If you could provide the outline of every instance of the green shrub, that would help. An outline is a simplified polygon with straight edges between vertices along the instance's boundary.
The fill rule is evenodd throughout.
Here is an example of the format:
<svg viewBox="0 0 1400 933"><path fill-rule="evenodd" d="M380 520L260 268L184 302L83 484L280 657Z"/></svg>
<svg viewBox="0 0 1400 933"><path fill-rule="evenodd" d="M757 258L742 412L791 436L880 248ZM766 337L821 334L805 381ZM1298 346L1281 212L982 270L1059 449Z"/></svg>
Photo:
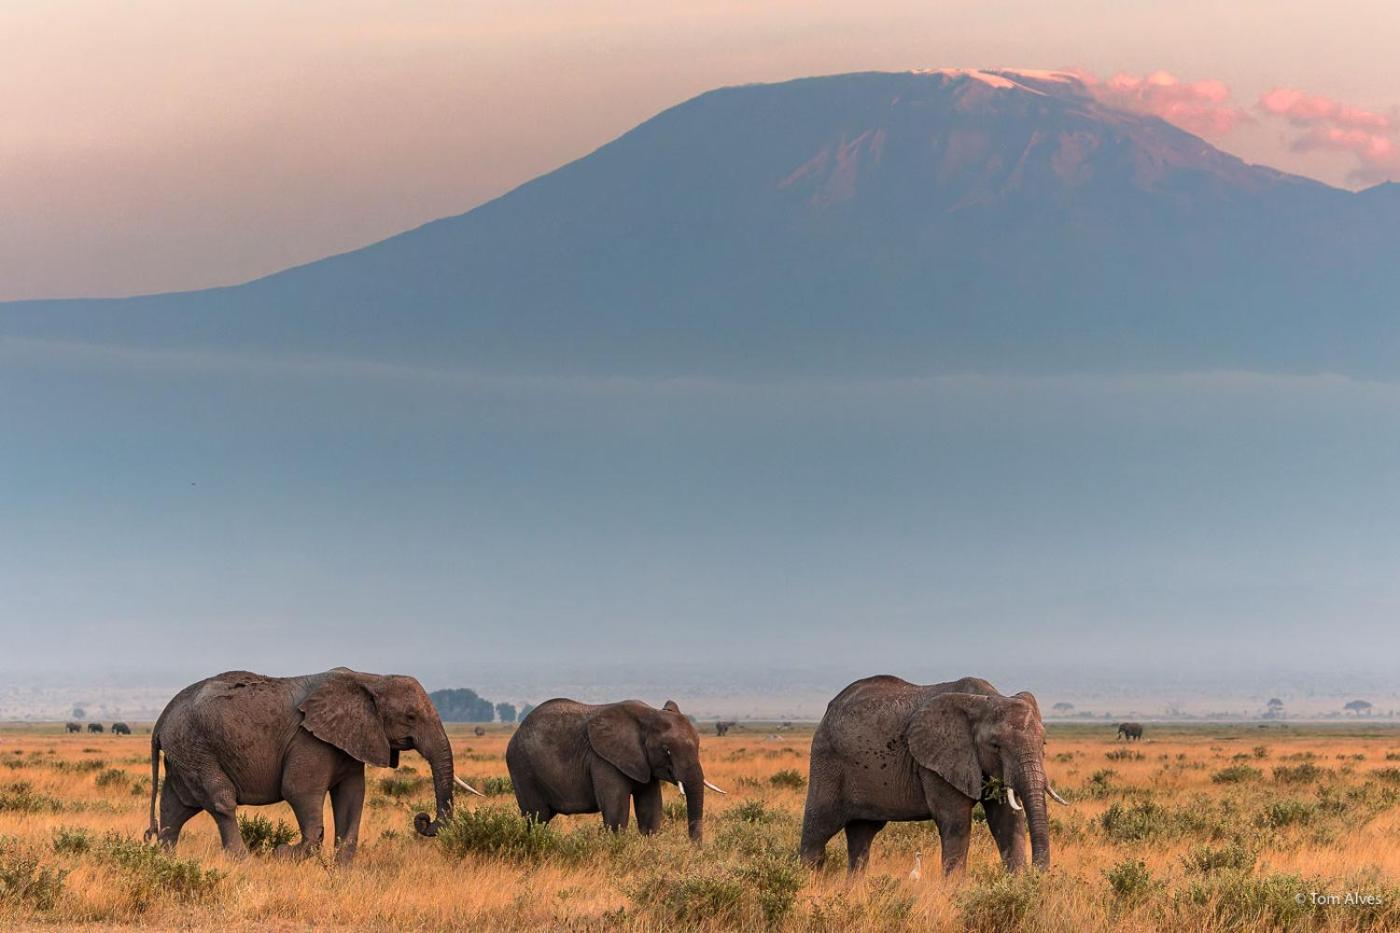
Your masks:
<svg viewBox="0 0 1400 933"><path fill-rule="evenodd" d="M1145 759L1145 755L1140 752L1125 748L1108 752L1105 756L1108 760L1115 761L1139 761Z"/></svg>
<svg viewBox="0 0 1400 933"><path fill-rule="evenodd" d="M1392 767L1388 767L1374 771L1372 776L1380 780L1392 783L1400 783L1400 768Z"/></svg>
<svg viewBox="0 0 1400 933"><path fill-rule="evenodd" d="M586 858L600 848L595 841L601 838L600 832L581 831L566 835L553 831L548 825L520 816L515 810L499 807L483 807L472 810L459 809L438 829L437 842L444 852L460 858L468 854L479 854L521 862L534 862L553 857L575 862Z"/></svg>
<svg viewBox="0 0 1400 933"><path fill-rule="evenodd" d="M107 762L102 759L94 759L82 760L74 762L60 759L49 762L49 766L55 771L81 774L101 771L107 767Z"/></svg>
<svg viewBox="0 0 1400 933"><path fill-rule="evenodd" d="M801 773L794 769L783 769L772 775L769 779L770 784L777 787L796 789L806 788L807 780Z"/></svg>
<svg viewBox="0 0 1400 933"><path fill-rule="evenodd" d="M1100 827L1111 840L1119 842L1139 841L1167 834L1169 830L1169 813L1165 808L1150 800L1139 800L1129 805L1115 803L1099 817Z"/></svg>
<svg viewBox="0 0 1400 933"><path fill-rule="evenodd" d="M1219 784L1241 783L1251 781L1263 776L1261 770L1242 764L1228 767L1214 773L1211 777L1212 782Z"/></svg>
<svg viewBox="0 0 1400 933"><path fill-rule="evenodd" d="M984 875L975 882L967 884L955 897L964 928L971 933L1001 933L1017 929L1040 900L1041 874L1032 870L1010 874L995 869L990 875Z"/></svg>
<svg viewBox="0 0 1400 933"><path fill-rule="evenodd" d="M100 772L95 779L96 786L100 788L117 787L123 787L131 781L130 776L122 770L114 768L110 768Z"/></svg>
<svg viewBox="0 0 1400 933"><path fill-rule="evenodd" d="M684 822L688 820L688 812L686 802L682 799L673 799L666 801L663 805L663 817L668 820L674 822Z"/></svg>
<svg viewBox="0 0 1400 933"><path fill-rule="evenodd" d="M671 926L686 928L712 924L740 929L777 925L793 912L798 892L805 881L805 873L791 854L753 859L737 864L705 864L677 872L670 866L651 872L626 893L642 910Z"/></svg>
<svg viewBox="0 0 1400 933"><path fill-rule="evenodd" d="M1238 841L1219 847L1212 847L1208 845L1199 845L1192 848L1183 858L1183 865L1190 871L1205 874L1220 870L1231 870L1248 871L1253 868L1256 858L1255 853Z"/></svg>
<svg viewBox="0 0 1400 933"><path fill-rule="evenodd" d="M33 813L42 812L62 812L63 804L55 798L36 793L31 782L13 782L0 791L0 812L8 811Z"/></svg>
<svg viewBox="0 0 1400 933"><path fill-rule="evenodd" d="M1253 757L1257 759L1264 759L1268 757L1270 752L1269 748L1267 746L1260 745L1253 747Z"/></svg>
<svg viewBox="0 0 1400 933"><path fill-rule="evenodd" d="M184 902L205 901L214 895L224 874L216 870L203 868L196 860L176 858L157 847L113 833L106 836L97 852L99 858L119 869L125 876L129 885L128 893L137 909L144 910L158 899L168 899Z"/></svg>
<svg viewBox="0 0 1400 933"><path fill-rule="evenodd" d="M1252 929L1287 930L1311 928L1311 922L1319 911L1311 901L1308 893L1319 888L1294 875L1254 876L1247 871L1224 870L1197 877L1178 897L1186 903L1205 910L1219 929Z"/></svg>
<svg viewBox="0 0 1400 933"><path fill-rule="evenodd" d="M1081 792L1088 799L1102 799L1110 795L1114 791L1113 778L1117 777L1117 772L1111 769L1102 769L1094 772L1090 777L1088 782Z"/></svg>
<svg viewBox="0 0 1400 933"><path fill-rule="evenodd" d="M61 827L54 831L52 846L56 853L79 854L88 852L92 846L92 840L91 835L87 830L79 828Z"/></svg>
<svg viewBox="0 0 1400 933"><path fill-rule="evenodd" d="M1276 829L1294 825L1304 825L1311 822L1316 812L1316 807L1301 801L1289 799L1273 802L1256 817L1255 823L1262 827Z"/></svg>
<svg viewBox="0 0 1400 933"><path fill-rule="evenodd" d="M723 813L722 818L727 821L735 821L753 823L769 823L777 819L777 815L772 811L760 800L749 800L729 808Z"/></svg>
<svg viewBox="0 0 1400 933"><path fill-rule="evenodd" d="M243 842L251 853L262 854L274 852L279 845L290 845L297 836L297 830L281 819L277 820L275 824L270 820L260 815L247 816L238 814L238 825Z"/></svg>
<svg viewBox="0 0 1400 933"><path fill-rule="evenodd" d="M40 910L48 910L54 907L62 893L67 871L44 865L37 854L21 847L9 840L0 839L0 904L10 904Z"/></svg>
<svg viewBox="0 0 1400 933"><path fill-rule="evenodd" d="M1305 760L1303 763L1295 766L1281 766L1273 768L1273 776L1276 783L1289 784L1298 784L1315 782L1329 772Z"/></svg>
<svg viewBox="0 0 1400 933"><path fill-rule="evenodd" d="M411 773L396 773L380 779L377 784L378 789L381 794L392 798L401 799L409 797L418 792L426 783L425 777Z"/></svg>
<svg viewBox="0 0 1400 933"><path fill-rule="evenodd" d="M1110 869L1103 872L1115 897L1122 901L1134 902L1143 899L1158 886L1143 861L1127 859L1120 862Z"/></svg>

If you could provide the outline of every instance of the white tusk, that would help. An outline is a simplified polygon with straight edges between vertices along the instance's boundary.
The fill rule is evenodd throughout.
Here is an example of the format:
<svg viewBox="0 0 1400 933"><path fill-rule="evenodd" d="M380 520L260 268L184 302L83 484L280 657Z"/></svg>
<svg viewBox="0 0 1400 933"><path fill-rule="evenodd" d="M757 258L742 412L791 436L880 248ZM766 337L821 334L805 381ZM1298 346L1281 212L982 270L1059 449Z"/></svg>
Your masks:
<svg viewBox="0 0 1400 933"><path fill-rule="evenodd" d="M678 781L675 783L678 790L681 796L686 796L686 792L682 783Z"/></svg>
<svg viewBox="0 0 1400 933"><path fill-rule="evenodd" d="M1059 795L1055 791L1047 782L1046 789L1050 797L1060 804L1068 806L1070 804Z"/></svg>
<svg viewBox="0 0 1400 933"><path fill-rule="evenodd" d="M1007 801L1013 810L1017 811L1021 811L1024 809L1020 802L1017 799L1013 788L1007 785L1006 789Z"/></svg>
<svg viewBox="0 0 1400 933"><path fill-rule="evenodd" d="M727 792L707 780L704 780L704 786L721 795L727 795Z"/></svg>
<svg viewBox="0 0 1400 933"><path fill-rule="evenodd" d="M454 782L472 794L484 798L486 795L477 790L467 783L454 775Z"/></svg>

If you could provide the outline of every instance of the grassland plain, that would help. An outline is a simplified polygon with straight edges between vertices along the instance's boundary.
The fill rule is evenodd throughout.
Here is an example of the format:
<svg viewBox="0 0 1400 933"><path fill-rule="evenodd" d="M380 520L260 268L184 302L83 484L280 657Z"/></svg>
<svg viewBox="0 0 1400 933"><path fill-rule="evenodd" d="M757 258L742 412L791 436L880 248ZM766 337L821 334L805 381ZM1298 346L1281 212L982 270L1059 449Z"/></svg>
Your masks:
<svg viewBox="0 0 1400 933"><path fill-rule="evenodd" d="M435 840L416 837L410 817L432 803L425 765L409 754L398 771L372 769L360 853L354 866L338 869L325 859L290 864L269 853L293 822L286 805L243 809L245 836L260 853L240 863L224 859L207 816L191 821L173 858L141 844L149 787L148 743L139 724L135 737L64 735L60 726L0 727L0 927L138 926L157 929L290 929L305 928L532 930L536 929L1027 930L1400 930L1400 730L1357 723L1344 726L1149 728L1140 743L1115 742L1109 725L1050 727L1046 759L1051 778L1073 805L1052 811L1053 868L1046 874L1003 875L989 833L977 829L966 877L948 882L938 872L936 829L929 823L891 824L876 840L868 874L848 881L840 837L831 843L827 868L809 873L795 863L811 729L758 727L702 740L707 775L732 793L707 799L705 847L687 844L680 798L667 790L668 825L656 839L601 832L597 816L561 818L544 828L525 824L515 813L504 761L508 731L452 729L458 773L493 795L486 800L459 798L458 818ZM915 850L924 852L924 877L908 880Z"/></svg>

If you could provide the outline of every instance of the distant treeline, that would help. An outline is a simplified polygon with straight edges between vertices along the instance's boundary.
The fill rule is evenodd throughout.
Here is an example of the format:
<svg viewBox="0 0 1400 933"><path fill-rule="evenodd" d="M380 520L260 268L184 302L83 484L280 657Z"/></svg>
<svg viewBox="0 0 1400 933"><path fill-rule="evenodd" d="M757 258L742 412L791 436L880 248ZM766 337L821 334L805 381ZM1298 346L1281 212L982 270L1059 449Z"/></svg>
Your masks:
<svg viewBox="0 0 1400 933"><path fill-rule="evenodd" d="M518 712L514 704L504 702L496 703L482 697L470 688L456 688L433 691L428 695L444 722L463 722L482 723L498 721L512 723L524 718L534 707L527 703Z"/></svg>

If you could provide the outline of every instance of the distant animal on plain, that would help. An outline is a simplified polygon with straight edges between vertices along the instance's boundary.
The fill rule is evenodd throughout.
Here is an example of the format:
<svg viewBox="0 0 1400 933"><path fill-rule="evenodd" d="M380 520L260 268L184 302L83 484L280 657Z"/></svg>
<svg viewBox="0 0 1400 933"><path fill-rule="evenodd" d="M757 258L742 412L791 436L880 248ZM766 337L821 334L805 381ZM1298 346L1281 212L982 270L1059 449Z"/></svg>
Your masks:
<svg viewBox="0 0 1400 933"><path fill-rule="evenodd" d="M71 734L80 732L82 728L81 723L70 721L65 724L66 732Z"/></svg>
<svg viewBox="0 0 1400 933"><path fill-rule="evenodd" d="M474 735L478 737L482 737L486 735L486 730L481 726L479 725L474 728Z"/></svg>
<svg viewBox="0 0 1400 933"><path fill-rule="evenodd" d="M1116 738L1122 738L1129 741L1140 740L1143 733L1143 727L1140 723L1134 722L1125 722L1118 725Z"/></svg>
<svg viewBox="0 0 1400 933"><path fill-rule="evenodd" d="M849 872L864 869L873 838L890 821L935 820L941 841L943 873L959 872L966 863L974 806L980 801L1007 870L1024 868L1028 833L1033 864L1048 869L1050 862L1047 799L1065 803L1050 787L1044 768L1044 731L1037 702L1030 692L1004 697L989 682L975 677L933 685L918 685L885 674L856 681L832 699L812 739L808 791L799 852L804 863L818 867L824 860L827 841L838 832L845 831Z"/></svg>
<svg viewBox="0 0 1400 933"><path fill-rule="evenodd" d="M736 726L736 722L732 721L717 721L715 724L716 735L721 737L726 735L730 729Z"/></svg>
<svg viewBox="0 0 1400 933"><path fill-rule="evenodd" d="M124 722L114 722L111 728L112 734L125 735L130 735L132 731L128 724Z"/></svg>
<svg viewBox="0 0 1400 933"><path fill-rule="evenodd" d="M88 724L87 729L88 733L103 733L104 729L103 725L99 723L94 722Z"/></svg>
<svg viewBox="0 0 1400 933"><path fill-rule="evenodd" d="M659 709L635 700L595 705L558 697L540 704L523 720L507 745L506 762L521 815L546 823L557 814L600 813L607 828L618 831L627 827L629 803L635 811L639 831L646 836L660 830L663 814L661 782L676 784L686 798L688 831L692 842L702 842L705 789L727 793L705 779L699 756L700 737L693 725L672 700Z"/></svg>
<svg viewBox="0 0 1400 933"><path fill-rule="evenodd" d="M354 859L365 792L365 764L396 769L401 750L415 749L430 765L436 802L436 818L418 812L412 823L419 834L432 837L453 811L453 783L479 793L454 776L451 746L436 710L418 681L409 676L368 674L340 668L299 677L270 677L246 671L230 671L189 685L168 703L152 729L150 819L146 837L173 849L185 822L203 810L215 819L225 853L236 858L248 854L237 819L236 806L289 802L302 836L297 846L279 846L278 853L302 858L319 850L324 838L323 809L329 792L333 812L337 862L343 865ZM165 753L166 781L160 782L160 753Z"/></svg>

